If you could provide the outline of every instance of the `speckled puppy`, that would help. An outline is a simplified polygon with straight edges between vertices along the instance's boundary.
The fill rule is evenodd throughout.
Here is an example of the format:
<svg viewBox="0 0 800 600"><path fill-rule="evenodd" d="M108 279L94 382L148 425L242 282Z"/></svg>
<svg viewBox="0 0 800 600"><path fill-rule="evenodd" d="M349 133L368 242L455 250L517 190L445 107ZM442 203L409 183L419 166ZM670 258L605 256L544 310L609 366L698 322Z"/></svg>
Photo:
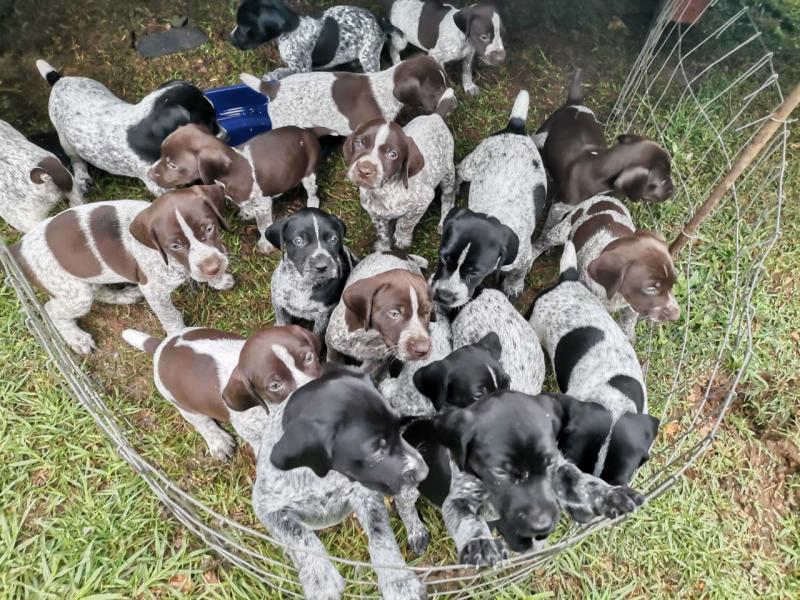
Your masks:
<svg viewBox="0 0 800 600"><path fill-rule="evenodd" d="M657 433L659 421L648 415L647 394L640 365L634 349L599 300L579 281L575 248L570 241L564 246L559 283L538 296L533 304L530 321L551 359L559 388L568 395L584 402L569 410L569 426L559 438L559 446L564 454L582 469L613 485L624 485L630 481L635 470L647 460L649 449Z"/></svg>
<svg viewBox="0 0 800 600"><path fill-rule="evenodd" d="M450 198L442 198L442 216L438 230L443 231L444 221L448 219L448 230L441 243L440 262L432 283L435 298L445 306L456 307L465 304L486 277L499 272L503 291L512 298L521 294L525 278L533 262L531 238L543 215L547 196L546 175L540 155L525 128L529 105L529 94L523 90L517 95L507 126L486 139L457 166L457 180L470 182L468 208L473 214L466 213L464 218L451 213L453 203ZM506 242L509 228L515 238ZM515 258L511 255L516 246Z"/></svg>
<svg viewBox="0 0 800 600"><path fill-rule="evenodd" d="M170 294L189 278L208 283L213 289L226 290L234 285L233 277L225 272L229 261L218 232L228 228L220 213L224 200L220 186L195 186L165 194L152 202L125 200L92 203L69 209L38 224L10 249L30 281L52 297L45 305L45 310L64 339L77 354L88 354L95 346L92 336L78 327L77 320L89 312L94 300L116 304L131 304L145 298L167 332L172 333L184 328L183 317L171 301ZM138 284L121 290L106 286L120 283Z"/></svg>
<svg viewBox="0 0 800 600"><path fill-rule="evenodd" d="M328 69L358 60L365 72L380 71L380 54L386 39L386 35L375 18L367 9L351 6L337 6L331 7L314 16L299 15L281 0L243 0L237 9L236 18L237 24L231 34L231 43L243 50L254 48L261 44L276 39L279 53L287 67L277 69L265 75L264 79L278 79L295 73L306 72L316 69Z"/></svg>
<svg viewBox="0 0 800 600"><path fill-rule="evenodd" d="M320 375L319 359L320 340L304 328L292 325L263 328L247 339L235 334L208 328L188 328L162 339L131 329L122 331L122 338L132 346L153 356L153 375L156 388L204 438L213 457L225 461L232 456L236 446L235 440L218 425L216 421L229 421L239 436L249 444L257 458L265 423L271 407L283 401L294 390Z"/></svg>
<svg viewBox="0 0 800 600"><path fill-rule="evenodd" d="M534 259L549 248L572 241L577 252L577 266L580 279L603 303L609 312L622 311L619 319L621 327L631 341L635 340L635 325L640 315L658 322L678 320L680 308L671 290L677 278L674 264L667 245L661 237L647 230L636 229L629 212L622 202L612 197L599 195L589 199L572 208L557 225L545 232L533 246Z"/></svg>
<svg viewBox="0 0 800 600"><path fill-rule="evenodd" d="M219 130L213 105L198 88L186 82L174 81L165 84L135 104L130 104L117 97L99 82L83 77L64 77L42 59L35 62L40 73L52 87L49 100L49 116L58 133L60 144L71 161L76 182L84 194L92 184L88 173L87 162L111 174L138 178L145 184L150 192L157 196L165 191L157 186L147 175L149 167L158 160L162 141L181 124L197 123L215 135Z"/></svg>
<svg viewBox="0 0 800 600"><path fill-rule="evenodd" d="M45 218L53 207L63 198L67 198L72 207L82 204L81 194L70 173L53 154L29 142L25 137L4 121L0 120L0 216L10 225L24 234Z"/></svg>
<svg viewBox="0 0 800 600"><path fill-rule="evenodd" d="M434 59L427 56L416 56L388 69L376 73L362 74L342 72L316 72L295 74L278 81L264 81L243 72L240 77L245 84L269 98L269 114L274 128L290 125L313 129L316 133L348 136L359 124L376 119L393 120L404 105L420 109L429 114L436 112L444 117L456 107L454 91L448 86L444 68Z"/></svg>
<svg viewBox="0 0 800 600"><path fill-rule="evenodd" d="M335 359L340 353L360 362L366 372L375 372L390 358L397 358L404 362L423 360L429 356L432 346L429 331L429 325L434 309L428 286L421 274L419 265L412 257L404 258L388 252L379 252L367 256L354 268L346 284L341 300L332 313L326 334L329 360Z"/></svg>
<svg viewBox="0 0 800 600"><path fill-rule="evenodd" d="M285 325L290 323L292 318L313 321L313 332L323 339L331 313L339 301L346 281L358 260L344 244L346 226L338 217L315 208L306 208L276 222L266 231L266 237L271 244L281 249L282 259L272 276L271 283L272 304L277 324Z"/></svg>
<svg viewBox="0 0 800 600"><path fill-rule="evenodd" d="M462 9L443 3L439 0L393 0L390 10L390 22L397 30L392 32L390 52L393 61L396 65L400 59L400 53L409 43L423 49L443 64L455 61L462 61L462 82L465 92L472 97L480 92L472 78L472 64L476 53L487 65L497 65L505 60L501 18L495 7L487 3L478 3Z"/></svg>
<svg viewBox="0 0 800 600"><path fill-rule="evenodd" d="M359 126L346 140L343 149L348 168L348 178L359 187L361 204L373 220L378 236L375 250L406 249L412 244L413 231L434 198L436 188L441 186L443 206L453 206L455 199L455 169L453 163L454 140L447 126L439 115L419 116L402 128L397 123L380 120L369 121Z"/></svg>

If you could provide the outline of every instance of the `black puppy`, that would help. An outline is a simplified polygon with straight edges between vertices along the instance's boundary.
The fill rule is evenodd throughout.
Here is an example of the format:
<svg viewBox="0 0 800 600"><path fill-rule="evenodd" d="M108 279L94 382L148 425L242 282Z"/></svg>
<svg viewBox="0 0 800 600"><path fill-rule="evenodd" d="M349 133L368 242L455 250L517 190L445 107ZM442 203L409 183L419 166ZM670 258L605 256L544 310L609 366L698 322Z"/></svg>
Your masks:
<svg viewBox="0 0 800 600"><path fill-rule="evenodd" d="M271 292L276 324L283 325L291 324L292 318L314 321L313 332L323 339L331 313L340 300L344 285L357 259L344 244L346 226L338 217L316 208L305 208L272 224L266 231L266 240L282 250L282 260L272 275Z"/></svg>
<svg viewBox="0 0 800 600"><path fill-rule="evenodd" d="M500 277L502 268L512 264L516 260L519 246L519 238L511 229L496 218L483 213L478 213L466 208L455 208L449 212L444 222L437 269L431 281L431 287L436 301L450 308L455 308L463 305L472 298L476 290L485 280L493 275Z"/></svg>

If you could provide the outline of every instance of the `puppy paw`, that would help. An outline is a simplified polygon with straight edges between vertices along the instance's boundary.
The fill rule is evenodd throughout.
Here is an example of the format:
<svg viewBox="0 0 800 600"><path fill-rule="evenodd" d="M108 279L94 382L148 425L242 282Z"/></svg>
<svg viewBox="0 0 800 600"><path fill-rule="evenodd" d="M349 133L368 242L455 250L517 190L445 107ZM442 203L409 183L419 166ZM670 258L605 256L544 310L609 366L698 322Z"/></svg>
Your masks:
<svg viewBox="0 0 800 600"><path fill-rule="evenodd" d="M221 276L209 281L208 283L211 288L216 290L223 291L229 290L233 288L235 284L235 280L233 276L226 273Z"/></svg>
<svg viewBox="0 0 800 600"><path fill-rule="evenodd" d="M476 538L469 541L459 553L459 560L460 564L473 565L477 567L492 566L507 558L507 551L503 543L500 539L490 538Z"/></svg>
<svg viewBox="0 0 800 600"><path fill-rule="evenodd" d="M442 235L443 231L443 227L444 219L441 219L437 226L437 231L439 235Z"/></svg>
<svg viewBox="0 0 800 600"><path fill-rule="evenodd" d="M257 244L257 250L261 253L267 255L271 253L276 250L275 246L262 237L259 240Z"/></svg>
<svg viewBox="0 0 800 600"><path fill-rule="evenodd" d="M91 189L93 185L93 181L90 176L85 178L77 179L77 183L79 192L80 192L81 196L88 194Z"/></svg>
<svg viewBox="0 0 800 600"><path fill-rule="evenodd" d="M633 512L639 506L643 504L644 498L639 492L627 486L615 486L608 491L600 508L602 516L613 519L619 516Z"/></svg>
<svg viewBox="0 0 800 600"><path fill-rule="evenodd" d="M503 285L503 291L505 295L507 295L511 300L515 299L521 295L523 291L523 281L518 284L512 285Z"/></svg>
<svg viewBox="0 0 800 600"><path fill-rule="evenodd" d="M87 355L97 348L92 336L86 332L80 331L65 337L65 340L70 347L76 354L83 355Z"/></svg>
<svg viewBox="0 0 800 600"><path fill-rule="evenodd" d="M430 543L430 535L426 528L413 533L409 533L407 537L407 542L410 549L415 556L420 557L424 555Z"/></svg>
<svg viewBox="0 0 800 600"><path fill-rule="evenodd" d="M401 579L393 581L382 593L384 600L425 600L427 597L426 589L423 583L411 574L408 574Z"/></svg>
<svg viewBox="0 0 800 600"><path fill-rule="evenodd" d="M480 91L477 85L473 83L468 84L464 84L464 91L468 96L472 97L476 97L480 92Z"/></svg>
<svg viewBox="0 0 800 600"><path fill-rule="evenodd" d="M345 583L344 579L333 564L327 561L313 561L312 565L308 566L301 570L299 574L305 597L322 600L340 600L344 591Z"/></svg>
<svg viewBox="0 0 800 600"><path fill-rule="evenodd" d="M231 436L223 431L221 431L210 440L207 440L210 454L216 459L225 462L231 458L235 452L236 448L236 442Z"/></svg>

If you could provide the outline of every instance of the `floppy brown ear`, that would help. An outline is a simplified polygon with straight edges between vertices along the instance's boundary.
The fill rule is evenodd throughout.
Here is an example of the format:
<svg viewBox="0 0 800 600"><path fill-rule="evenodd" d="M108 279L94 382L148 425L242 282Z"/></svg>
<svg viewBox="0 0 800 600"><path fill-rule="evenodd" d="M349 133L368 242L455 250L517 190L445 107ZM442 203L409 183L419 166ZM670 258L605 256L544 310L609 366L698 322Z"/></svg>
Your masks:
<svg viewBox="0 0 800 600"><path fill-rule="evenodd" d="M418 78L413 76L409 76L397 79L401 79L395 83L394 94L397 99L401 102L413 106L422 106L422 101L420 93L420 82Z"/></svg>
<svg viewBox="0 0 800 600"><path fill-rule="evenodd" d="M623 194L632 200L639 200L643 196L649 177L649 169L643 166L634 166L623 169L614 181L613 185L616 192Z"/></svg>
<svg viewBox="0 0 800 600"><path fill-rule="evenodd" d="M420 172L424 166L424 158L413 138L407 137L407 154L405 162L403 166L403 174L402 178L404 186L407 190L409 178L414 176Z"/></svg>
<svg viewBox="0 0 800 600"><path fill-rule="evenodd" d="M342 148L345 161L348 166L350 165L354 152L354 141L356 136L358 132L358 128L347 137L344 143Z"/></svg>
<svg viewBox="0 0 800 600"><path fill-rule="evenodd" d="M73 179L69 172L56 158L50 157L45 157L30 171L29 176L32 182L39 184L44 183L49 178L54 182L57 187L65 193L71 192L73 185Z"/></svg>
<svg viewBox="0 0 800 600"><path fill-rule="evenodd" d="M473 9L470 7L457 11L453 16L454 22L459 29L468 37L470 32L470 26L473 15Z"/></svg>
<svg viewBox="0 0 800 600"><path fill-rule="evenodd" d="M232 163L232 159L227 156L223 150L216 144L208 144L199 151L197 157L199 175L204 184L212 184L226 173Z"/></svg>
<svg viewBox="0 0 800 600"><path fill-rule="evenodd" d="M307 329L298 325L290 325L294 334L306 340L307 343L313 347L316 354L319 354L321 347L321 340L314 333Z"/></svg>
<svg viewBox="0 0 800 600"><path fill-rule="evenodd" d="M376 286L376 282L371 277L357 281L346 289L342 297L344 303L346 308L345 319L349 331L353 331L359 329L369 330L371 326L371 316L373 299L379 290L381 286Z"/></svg>
<svg viewBox="0 0 800 600"><path fill-rule="evenodd" d="M646 139L641 136L634 134L622 134L617 137L618 143L624 144L628 144L638 142Z"/></svg>
<svg viewBox="0 0 800 600"><path fill-rule="evenodd" d="M243 372L241 368L237 365L234 369L222 393L223 402L231 409L237 411L244 411L257 406L264 406L263 402L256 396L248 377Z"/></svg>
<svg viewBox="0 0 800 600"><path fill-rule="evenodd" d="M224 191L222 187L218 185L199 186L200 190L204 197L204 201L209 208L213 211L218 221L221 228L226 232L230 232L231 228L221 214L224 207L225 200Z"/></svg>
<svg viewBox="0 0 800 600"><path fill-rule="evenodd" d="M612 250L605 250L593 261L588 266L587 272L590 277L605 288L609 301L618 291L621 286L630 261L619 253Z"/></svg>
<svg viewBox="0 0 800 600"><path fill-rule="evenodd" d="M148 247L159 251L165 263L168 264L168 259L166 254L158 240L152 220L152 205L138 213L129 226L129 231L132 237L138 242Z"/></svg>

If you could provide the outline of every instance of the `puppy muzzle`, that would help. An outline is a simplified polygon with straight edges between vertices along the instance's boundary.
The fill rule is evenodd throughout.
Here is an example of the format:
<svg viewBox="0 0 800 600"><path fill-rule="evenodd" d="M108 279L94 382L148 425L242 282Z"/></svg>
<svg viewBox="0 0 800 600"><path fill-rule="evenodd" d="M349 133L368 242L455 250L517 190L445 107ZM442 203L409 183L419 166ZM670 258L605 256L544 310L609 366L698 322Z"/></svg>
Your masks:
<svg viewBox="0 0 800 600"><path fill-rule="evenodd" d="M482 58L483 62L491 66L495 66L500 64L504 62L506 57L506 52L502 49L489 50Z"/></svg>
<svg viewBox="0 0 800 600"><path fill-rule="evenodd" d="M199 262L195 264L190 264L190 276L197 281L203 282L207 282L216 278L222 275L226 272L228 264L227 256L221 252L216 252L207 256Z"/></svg>
<svg viewBox="0 0 800 600"><path fill-rule="evenodd" d="M337 265L331 256L326 252L321 252L311 256L306 265L306 275L315 283L323 282L338 277L338 270Z"/></svg>
<svg viewBox="0 0 800 600"><path fill-rule="evenodd" d="M647 315L647 317L656 322L669 322L678 320L680 316L680 307L675 298L670 294L668 303L664 306L656 307L652 312Z"/></svg>
<svg viewBox="0 0 800 600"><path fill-rule="evenodd" d="M381 168L371 161L362 159L355 162L348 171L348 178L356 185L360 187L373 188L380 187L382 178Z"/></svg>

